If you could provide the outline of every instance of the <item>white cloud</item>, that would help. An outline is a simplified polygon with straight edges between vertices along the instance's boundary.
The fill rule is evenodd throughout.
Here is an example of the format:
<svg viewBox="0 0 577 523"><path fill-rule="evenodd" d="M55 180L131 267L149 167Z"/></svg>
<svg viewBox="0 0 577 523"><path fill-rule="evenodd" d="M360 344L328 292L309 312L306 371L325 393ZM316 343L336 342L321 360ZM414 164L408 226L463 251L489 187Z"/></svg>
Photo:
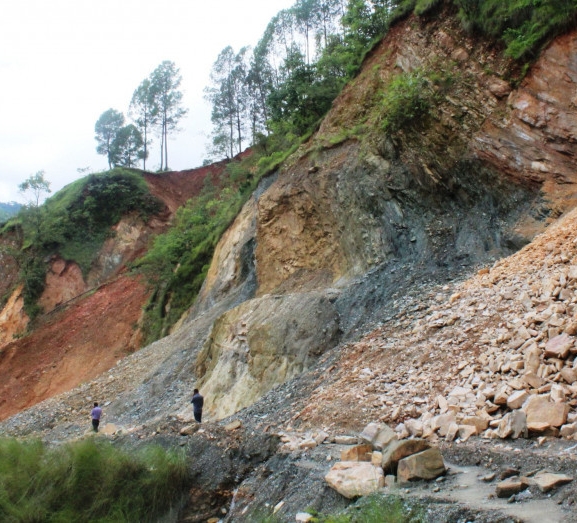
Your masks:
<svg viewBox="0 0 577 523"><path fill-rule="evenodd" d="M183 124L184 130L169 142L169 165L176 170L195 167L202 163L210 127L210 109L203 98L203 90L209 81L210 70L219 52L228 44L236 48L256 43L270 20L277 12L292 5L295 0L221 0L217 2L200 2L193 0L101 0L97 2L82 0L20 0L5 3L0 21L0 76L0 201L18 199L17 185L37 170L44 170L55 191L80 176L76 168L90 166L93 170L106 169L106 159L95 153L94 124L102 112L111 107L126 113L134 89L164 60L173 60L180 69L183 79L184 104L189 110L189 116ZM158 165L157 152L153 149L150 161L152 166Z"/></svg>

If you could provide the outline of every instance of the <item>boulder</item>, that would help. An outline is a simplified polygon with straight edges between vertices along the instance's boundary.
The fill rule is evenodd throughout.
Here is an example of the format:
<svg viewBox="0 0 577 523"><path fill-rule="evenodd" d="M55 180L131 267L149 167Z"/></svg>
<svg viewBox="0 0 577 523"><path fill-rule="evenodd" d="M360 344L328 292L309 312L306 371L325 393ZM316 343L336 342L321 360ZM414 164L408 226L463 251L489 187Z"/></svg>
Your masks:
<svg viewBox="0 0 577 523"><path fill-rule="evenodd" d="M426 440L415 438L417 439L413 439L398 441L400 440L392 441L383 451L382 468L386 471L395 472L398 463L401 459L430 448L430 444Z"/></svg>
<svg viewBox="0 0 577 523"><path fill-rule="evenodd" d="M371 423L366 426L360 435L360 438L367 443L370 443L376 450L381 450L387 446L392 441L397 439L397 436L393 429L383 423Z"/></svg>
<svg viewBox="0 0 577 523"><path fill-rule="evenodd" d="M534 422L547 423L553 427L559 427L566 422L569 410L569 406L564 402L552 402L548 395L532 395L527 401L523 408L527 416L527 423L531 424Z"/></svg>
<svg viewBox="0 0 577 523"><path fill-rule="evenodd" d="M398 462L397 475L397 481L400 483L406 483L412 480L421 479L429 480L434 479L443 474L446 470L441 452L438 448L430 448L402 459Z"/></svg>
<svg viewBox="0 0 577 523"><path fill-rule="evenodd" d="M350 499L371 494L384 486L384 476L382 468L378 467L366 462L339 462L332 467L325 477L325 480L329 486L345 497Z"/></svg>
<svg viewBox="0 0 577 523"><path fill-rule="evenodd" d="M371 460L372 445L368 444L363 444L361 445L357 445L341 451L341 461L355 461L370 462Z"/></svg>
<svg viewBox="0 0 577 523"><path fill-rule="evenodd" d="M541 492L547 492L562 485L566 484L573 481L573 477L563 474L557 474L545 472L540 472L528 480L538 487Z"/></svg>
<svg viewBox="0 0 577 523"><path fill-rule="evenodd" d="M497 497L502 498L508 498L526 489L529 485L527 478L512 477L498 483L496 487L496 493Z"/></svg>
<svg viewBox="0 0 577 523"><path fill-rule="evenodd" d="M497 430L499 437L504 439L510 437L516 439L522 436L526 438L528 435L527 418L525 413L521 410L515 410L505 415L499 423Z"/></svg>

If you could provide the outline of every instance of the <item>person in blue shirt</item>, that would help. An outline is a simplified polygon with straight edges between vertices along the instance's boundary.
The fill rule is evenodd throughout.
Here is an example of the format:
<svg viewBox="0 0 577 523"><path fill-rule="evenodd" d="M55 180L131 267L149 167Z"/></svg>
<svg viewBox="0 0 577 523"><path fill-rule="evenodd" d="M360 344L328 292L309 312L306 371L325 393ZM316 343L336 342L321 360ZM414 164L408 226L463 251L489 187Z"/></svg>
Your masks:
<svg viewBox="0 0 577 523"><path fill-rule="evenodd" d="M198 389L194 389L192 398L191 402L193 405L193 411L195 420L199 423L201 423L202 416L202 412L204 400L203 396L200 394Z"/></svg>

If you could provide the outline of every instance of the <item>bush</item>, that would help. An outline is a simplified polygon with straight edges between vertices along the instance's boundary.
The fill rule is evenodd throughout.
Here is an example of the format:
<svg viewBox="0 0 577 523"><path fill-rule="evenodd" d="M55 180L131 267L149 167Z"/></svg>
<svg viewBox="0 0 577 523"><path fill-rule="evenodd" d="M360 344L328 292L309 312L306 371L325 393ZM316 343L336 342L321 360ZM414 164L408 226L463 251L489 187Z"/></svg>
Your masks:
<svg viewBox="0 0 577 523"><path fill-rule="evenodd" d="M553 38L574 26L577 20L577 0L514 0L506 2L499 0L478 0L474 2L467 0L453 0L460 10L460 16L465 26L474 30L478 30L494 38L502 40L506 46L506 54L514 59L525 60L536 57L540 48Z"/></svg>
<svg viewBox="0 0 577 523"><path fill-rule="evenodd" d="M154 521L177 503L185 492L189 481L184 454L165 451L159 447L152 446L134 454L123 451L104 441L90 439L49 449L38 441L19 442L13 439L0 439L0 520L7 523L32 521L55 522L86 521Z"/></svg>
<svg viewBox="0 0 577 523"><path fill-rule="evenodd" d="M409 73L402 73L393 78L383 95L382 106L384 116L383 119L383 130L390 133L395 132L416 122L426 116L429 110L433 96L433 92L429 86L426 78L421 71L416 71Z"/></svg>

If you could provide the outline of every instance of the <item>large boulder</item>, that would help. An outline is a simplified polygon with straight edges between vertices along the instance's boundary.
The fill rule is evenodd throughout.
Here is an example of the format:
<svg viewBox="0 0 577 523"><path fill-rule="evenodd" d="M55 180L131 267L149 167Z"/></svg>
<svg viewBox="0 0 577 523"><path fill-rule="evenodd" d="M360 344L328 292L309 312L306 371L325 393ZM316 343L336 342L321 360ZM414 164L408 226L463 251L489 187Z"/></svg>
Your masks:
<svg viewBox="0 0 577 523"><path fill-rule="evenodd" d="M376 450L381 450L387 446L392 441L397 439L397 436L393 429L383 423L369 423L363 430L360 435L360 438L367 443L371 444Z"/></svg>
<svg viewBox="0 0 577 523"><path fill-rule="evenodd" d="M383 451L382 466L383 470L394 473L396 471L398 462L405 457L412 455L430 448L430 444L426 441L422 439L414 438L416 439L400 440L392 441Z"/></svg>
<svg viewBox="0 0 577 523"><path fill-rule="evenodd" d="M438 448L430 448L402 459L398 462L397 475L397 482L404 483L418 479L424 479L429 480L434 479L443 474L446 470L441 452Z"/></svg>
<svg viewBox="0 0 577 523"><path fill-rule="evenodd" d="M339 462L334 465L324 478L329 486L345 497L350 499L371 494L384 486L384 475L382 469L367 462Z"/></svg>
<svg viewBox="0 0 577 523"><path fill-rule="evenodd" d="M566 423L569 410L569 405L563 402L551 402L549 395L532 395L526 402L523 407L527 417L527 424L530 425L534 423L546 423L552 427L559 427Z"/></svg>

